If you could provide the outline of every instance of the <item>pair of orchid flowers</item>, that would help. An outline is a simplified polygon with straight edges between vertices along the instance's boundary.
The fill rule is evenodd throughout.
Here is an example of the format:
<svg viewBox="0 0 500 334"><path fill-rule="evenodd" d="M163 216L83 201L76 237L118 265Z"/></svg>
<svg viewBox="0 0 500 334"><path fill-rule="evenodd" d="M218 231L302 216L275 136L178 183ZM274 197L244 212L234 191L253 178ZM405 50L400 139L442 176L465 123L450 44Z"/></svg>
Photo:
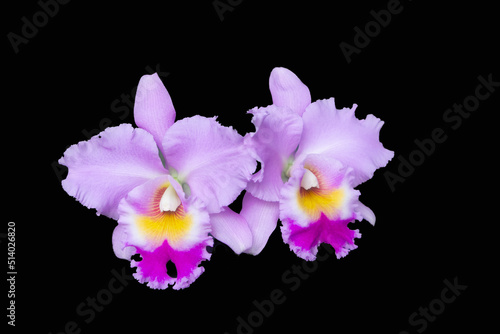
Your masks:
<svg viewBox="0 0 500 334"><path fill-rule="evenodd" d="M371 178L377 168L385 166L394 155L379 142L379 133L383 122L371 114L361 121L353 115L356 107L337 109L333 98L312 102L309 90L294 73L284 68L275 68L271 73L269 83L273 105L250 110L255 131L242 136L231 127L222 126L215 118L195 116L175 121L175 111L169 94L157 74L145 75L140 79L134 104L134 119L138 129L127 123L108 128L96 136L68 148L58 163L68 167L68 175L62 182L63 189L85 206L119 222L112 235L113 249L117 257L131 261L131 266L137 268L134 278L154 289L164 289L172 285L174 290L187 287L203 273L202 261L210 259L211 255L207 250L215 238L226 244L236 253L260 254L280 219L283 240L296 255L306 260L315 260L320 243L332 244L338 259L356 247L354 239L361 236L358 230L352 230L347 226L351 222L364 219L374 225L375 214L358 200L360 192L354 187ZM246 189L240 214L228 207ZM168 275L166 267L169 261L175 265L177 275ZM140 254L140 261L131 259L134 254ZM256 173L257 161L262 165Z"/></svg>

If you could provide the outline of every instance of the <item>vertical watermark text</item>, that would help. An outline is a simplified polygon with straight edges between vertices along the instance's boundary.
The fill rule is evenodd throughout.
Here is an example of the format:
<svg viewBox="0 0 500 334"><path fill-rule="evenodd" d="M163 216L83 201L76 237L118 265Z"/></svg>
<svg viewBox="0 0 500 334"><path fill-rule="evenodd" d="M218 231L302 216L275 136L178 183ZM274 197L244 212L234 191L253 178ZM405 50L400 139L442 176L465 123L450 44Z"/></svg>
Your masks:
<svg viewBox="0 0 500 334"><path fill-rule="evenodd" d="M15 222L8 222L7 227L7 260L7 283L8 289L7 293L8 301L7 313L8 325L15 327L16 321L16 280L17 276L16 257L16 239Z"/></svg>

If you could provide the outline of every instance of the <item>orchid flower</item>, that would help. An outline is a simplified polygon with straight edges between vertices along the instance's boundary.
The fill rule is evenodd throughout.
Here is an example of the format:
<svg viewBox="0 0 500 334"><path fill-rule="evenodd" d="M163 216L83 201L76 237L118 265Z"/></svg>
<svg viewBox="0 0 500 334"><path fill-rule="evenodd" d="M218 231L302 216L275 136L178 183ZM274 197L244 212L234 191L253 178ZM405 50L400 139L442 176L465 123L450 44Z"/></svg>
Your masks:
<svg viewBox="0 0 500 334"><path fill-rule="evenodd" d="M134 108L134 118L138 128L125 124L108 128L96 136L68 148L58 163L68 167L68 175L62 183L63 189L86 207L96 209L98 213L119 221L112 235L113 248L117 257L131 261L131 267L137 267L134 277L142 283L147 282L149 287L162 290L172 284L174 290L188 287L204 270L200 263L211 258L206 246L214 245L211 233L210 215L222 214L225 207L235 200L246 185L256 167L256 162L244 145L243 137L233 129L220 125L215 119L196 116L175 121L175 111L170 96L156 73L140 78ZM232 225L229 232L220 227L218 233L223 240L228 233L236 233L241 251L251 247L252 239L251 231L244 221ZM166 267L169 261L175 265L177 275L168 275ZM130 259L135 254L140 254L140 261Z"/></svg>
<svg viewBox="0 0 500 334"><path fill-rule="evenodd" d="M359 201L360 192L354 188L372 177L375 170L386 165L393 156L393 152L385 149L379 140L379 132L383 124L381 120L371 114L361 121L354 116L356 104L351 108L337 109L333 98L312 102L309 90L294 73L284 68L274 68L271 74L269 83L273 104L269 106L250 110L256 131L245 136L246 143L255 150L257 160L261 162L261 170L254 174L246 189L253 197L274 203L279 207L279 218L282 222L281 231L283 239L298 256L306 260L315 260L319 244L326 243L332 245L338 258L345 256L351 250L357 248L353 240L361 236L358 230L352 230L347 226L352 221L365 219L372 224L376 223L374 213ZM266 235L260 235L260 240L266 241L278 222L267 221L267 227L260 226L258 231L248 222L253 234L271 231Z"/></svg>

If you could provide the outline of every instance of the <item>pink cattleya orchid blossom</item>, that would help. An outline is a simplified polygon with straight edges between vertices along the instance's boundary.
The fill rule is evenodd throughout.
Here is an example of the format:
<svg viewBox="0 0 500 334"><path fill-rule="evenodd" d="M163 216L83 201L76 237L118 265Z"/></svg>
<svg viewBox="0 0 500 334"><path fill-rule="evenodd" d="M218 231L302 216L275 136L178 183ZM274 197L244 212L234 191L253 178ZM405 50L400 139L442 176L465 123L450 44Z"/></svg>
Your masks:
<svg viewBox="0 0 500 334"><path fill-rule="evenodd" d="M350 108L337 109L333 98L312 102L309 90L294 73L284 68L274 68L271 74L269 83L273 104L267 107L250 109L256 130L244 139L253 149L263 168L252 177L247 187L247 196L272 203L279 212L279 218L282 222L281 230L283 239L298 256L307 260L315 260L319 244L326 243L332 245L338 258L345 256L349 251L356 248L354 239L361 236L358 230L352 230L347 226L352 221L365 219L372 224L376 223L374 213L358 200L359 192L355 187L371 178L375 170L386 165L393 156L393 152L385 149L378 139L383 122L371 114L361 121L353 115L357 105ZM260 235L256 244L256 237L249 253L262 249L278 222L268 220L259 225L249 219L248 224L253 233Z"/></svg>
<svg viewBox="0 0 500 334"><path fill-rule="evenodd" d="M204 270L200 263L211 258L206 246L213 245L212 235L224 241L238 253L252 247L252 234L245 220L231 221L229 228L223 225L231 214L227 207L246 186L256 166L256 161L245 147L244 140L234 129L222 126L215 119L196 116L175 121L175 111L170 97L157 74L143 76L139 82L134 109L134 119L139 128L133 128L129 123L109 128L87 141L81 142L68 148L59 162L68 167L68 174L62 185L64 190L84 205L118 221L112 237L113 248L117 257L131 261L131 267L138 267L134 277L152 288L164 289L171 285L176 289L182 289L190 285ZM169 276L166 266L169 261L175 264L177 275ZM130 260L135 253L140 255L140 261ZM216 217L212 226L211 215Z"/></svg>

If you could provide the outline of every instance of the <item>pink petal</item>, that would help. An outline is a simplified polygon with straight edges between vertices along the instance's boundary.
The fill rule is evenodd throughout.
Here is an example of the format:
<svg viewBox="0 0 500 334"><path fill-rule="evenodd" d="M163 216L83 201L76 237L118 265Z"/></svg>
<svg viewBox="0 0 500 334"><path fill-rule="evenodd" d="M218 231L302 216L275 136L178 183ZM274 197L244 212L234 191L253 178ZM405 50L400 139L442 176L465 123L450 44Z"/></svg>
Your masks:
<svg viewBox="0 0 500 334"><path fill-rule="evenodd" d="M244 196L240 214L247 222L253 236L253 242L250 248L245 251L245 253L256 255L260 253L265 246L270 236L275 229L276 228L279 215L279 202L270 202L261 200L253 196L247 192Z"/></svg>
<svg viewBox="0 0 500 334"><path fill-rule="evenodd" d="M288 107L300 116L305 112L306 108L311 102L311 96L308 87L302 83L298 77L291 71L285 68L277 67L272 70L269 81L269 85L274 105L281 107Z"/></svg>
<svg viewBox="0 0 500 334"><path fill-rule="evenodd" d="M153 135L156 143L161 148L162 139L167 129L174 123L176 115L172 101L169 94L158 75L154 73L155 74L142 76L139 82L135 99L134 110L134 118L135 122L140 128L144 129Z"/></svg>
<svg viewBox="0 0 500 334"><path fill-rule="evenodd" d="M280 108L272 105L265 108L255 108L250 111L254 116L252 120L256 127L256 132L248 135L245 139L247 144L254 149L261 164L261 169L247 186L247 190L254 196L260 199L268 201L279 201L279 194L284 182L282 176L285 171L289 157L295 152L300 141L302 130L302 121L300 117L287 108Z"/></svg>
<svg viewBox="0 0 500 334"><path fill-rule="evenodd" d="M169 166L176 170L178 179L189 186L192 196L202 201L206 206L210 214L220 212L222 207L231 204L245 187L256 167L256 161L251 155L248 149L244 146L243 139L234 129L220 125L215 118L207 118L199 116L178 120L167 132L163 140L163 146L166 160Z"/></svg>
<svg viewBox="0 0 500 334"><path fill-rule="evenodd" d="M346 166L352 167L354 171L354 180L353 187L371 178L375 170L386 165L389 160L393 158L394 153L384 148L379 139L379 132L383 124L381 120L372 115L368 115L365 120L360 120L355 117L354 112L357 106L355 105L350 109L346 108L339 110L335 107L334 99L318 100L309 106L303 116L303 135L296 156L297 160L303 160L308 154L320 154L330 158L338 160Z"/></svg>
<svg viewBox="0 0 500 334"><path fill-rule="evenodd" d="M231 210L230 208L226 207L222 212L210 215L210 222L212 227L212 231L211 233L215 238L229 246L236 254L240 254L252 246L252 232L249 227L245 218Z"/></svg>
<svg viewBox="0 0 500 334"><path fill-rule="evenodd" d="M68 148L58 163L68 167L68 174L66 179L62 181L63 188L66 192L88 208L95 208L100 213L114 219L118 218L117 210L119 201L131 190L149 180L166 173L158 154L158 149L151 134L142 129L135 129L129 124L123 124L119 126L109 128L87 141L83 141Z"/></svg>
<svg viewBox="0 0 500 334"><path fill-rule="evenodd" d="M120 217L118 223L123 226L127 239L124 245L136 247L137 252L142 257L142 261L132 261L132 267L137 267L137 272L133 275L141 282L148 282L148 286L155 289L164 289L174 283L174 289L181 289L187 287L203 272L203 268L198 266L201 262L211 258L205 247L213 245L213 240L209 235L210 231L209 216L207 212L197 204L187 199L179 183L170 174L159 177L133 189L120 203L119 209ZM172 186L181 201L176 211L160 211L160 205L161 198L167 188ZM170 261L176 266L177 276L172 278L167 272L166 265Z"/></svg>

